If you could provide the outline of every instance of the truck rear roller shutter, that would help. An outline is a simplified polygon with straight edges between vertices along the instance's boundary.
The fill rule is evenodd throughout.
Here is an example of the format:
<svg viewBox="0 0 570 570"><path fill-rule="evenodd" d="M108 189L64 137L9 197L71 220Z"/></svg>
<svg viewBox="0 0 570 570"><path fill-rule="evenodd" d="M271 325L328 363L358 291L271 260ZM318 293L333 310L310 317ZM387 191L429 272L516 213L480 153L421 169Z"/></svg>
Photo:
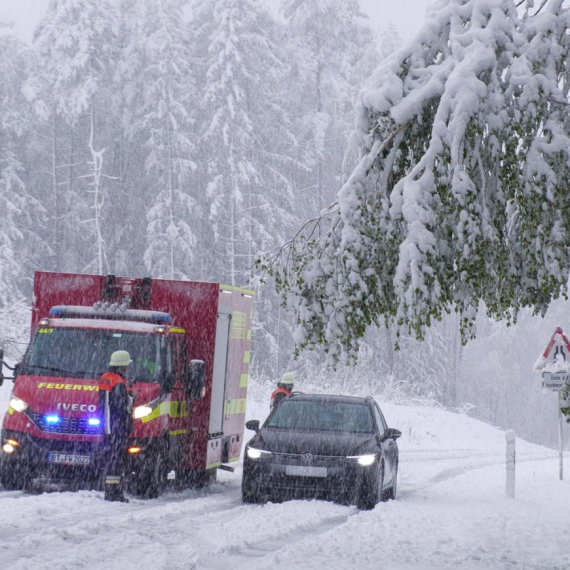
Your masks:
<svg viewBox="0 0 570 570"><path fill-rule="evenodd" d="M209 434L218 434L223 432L223 424L225 399L226 376L231 314L220 312L218 315L216 333L213 373L212 392L210 415L209 430Z"/></svg>

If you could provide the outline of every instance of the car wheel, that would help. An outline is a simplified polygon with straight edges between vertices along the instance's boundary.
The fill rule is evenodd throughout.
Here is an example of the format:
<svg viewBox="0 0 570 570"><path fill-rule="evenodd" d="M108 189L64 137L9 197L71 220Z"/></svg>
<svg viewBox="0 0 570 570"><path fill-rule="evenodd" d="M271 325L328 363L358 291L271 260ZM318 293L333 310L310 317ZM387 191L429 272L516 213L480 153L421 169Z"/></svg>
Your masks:
<svg viewBox="0 0 570 570"><path fill-rule="evenodd" d="M384 500L395 500L397 496L397 482L398 468L398 464L396 463L394 471L394 476L392 484L385 492L385 496Z"/></svg>
<svg viewBox="0 0 570 570"><path fill-rule="evenodd" d="M242 479L241 492L242 490L242 502L248 504L260 503L260 500L254 486L253 482L249 476L244 473Z"/></svg>
<svg viewBox="0 0 570 570"><path fill-rule="evenodd" d="M370 510L374 508L376 504L382 500L384 495L384 490L383 486L384 480L384 462L381 461L377 472L375 476L371 478L369 482L363 486L358 498L357 507L362 510Z"/></svg>

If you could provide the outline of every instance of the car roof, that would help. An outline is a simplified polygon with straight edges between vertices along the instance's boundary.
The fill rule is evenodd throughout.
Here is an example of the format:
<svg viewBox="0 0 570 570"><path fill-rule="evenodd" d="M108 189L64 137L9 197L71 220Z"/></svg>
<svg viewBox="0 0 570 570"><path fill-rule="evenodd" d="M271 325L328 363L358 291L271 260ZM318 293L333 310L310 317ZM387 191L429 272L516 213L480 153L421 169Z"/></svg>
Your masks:
<svg viewBox="0 0 570 570"><path fill-rule="evenodd" d="M359 397L342 395L324 394L310 394L299 392L293 392L287 399L291 400L292 399L300 401L315 401L325 403L335 403L356 404L365 405L373 399L370 396L366 397Z"/></svg>

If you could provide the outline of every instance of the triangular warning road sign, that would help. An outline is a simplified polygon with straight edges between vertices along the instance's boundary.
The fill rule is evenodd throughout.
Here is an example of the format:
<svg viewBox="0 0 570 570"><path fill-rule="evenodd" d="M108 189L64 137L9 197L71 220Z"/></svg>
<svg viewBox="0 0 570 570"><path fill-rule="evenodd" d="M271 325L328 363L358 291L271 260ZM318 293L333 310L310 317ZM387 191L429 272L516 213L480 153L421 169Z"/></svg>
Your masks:
<svg viewBox="0 0 570 570"><path fill-rule="evenodd" d="M562 348L564 346L568 352L569 357L570 355L570 342L563 331L561 327L557 327L554 332L551 339L543 353L538 359L534 366L536 370L540 370L544 368L547 363L547 360L552 350L555 346L560 347L560 351L565 361L566 359L566 355L564 355Z"/></svg>

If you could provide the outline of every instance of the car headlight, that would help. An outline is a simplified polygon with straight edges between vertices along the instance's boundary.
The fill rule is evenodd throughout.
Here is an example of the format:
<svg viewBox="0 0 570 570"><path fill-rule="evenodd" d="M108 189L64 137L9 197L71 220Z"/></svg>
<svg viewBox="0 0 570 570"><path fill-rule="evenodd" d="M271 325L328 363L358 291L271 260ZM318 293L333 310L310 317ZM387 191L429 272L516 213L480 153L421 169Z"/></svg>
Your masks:
<svg viewBox="0 0 570 570"><path fill-rule="evenodd" d="M251 447L248 446L246 450L247 456L252 459L258 459L262 457L263 456L267 457L271 455L271 452L266 451Z"/></svg>
<svg viewBox="0 0 570 570"><path fill-rule="evenodd" d="M12 396L9 402L9 406L13 409L18 412L22 412L26 410L29 406L29 404L21 399L15 396Z"/></svg>
<svg viewBox="0 0 570 570"><path fill-rule="evenodd" d="M348 456L348 459L352 459L357 461L360 465L364 466L368 466L373 464L375 462L377 455L375 454L365 454L367 455L352 456Z"/></svg>
<svg viewBox="0 0 570 570"><path fill-rule="evenodd" d="M142 406L135 407L133 410L132 415L134 419L140 419L149 416L153 411L153 407L152 407L148 405L140 405Z"/></svg>

